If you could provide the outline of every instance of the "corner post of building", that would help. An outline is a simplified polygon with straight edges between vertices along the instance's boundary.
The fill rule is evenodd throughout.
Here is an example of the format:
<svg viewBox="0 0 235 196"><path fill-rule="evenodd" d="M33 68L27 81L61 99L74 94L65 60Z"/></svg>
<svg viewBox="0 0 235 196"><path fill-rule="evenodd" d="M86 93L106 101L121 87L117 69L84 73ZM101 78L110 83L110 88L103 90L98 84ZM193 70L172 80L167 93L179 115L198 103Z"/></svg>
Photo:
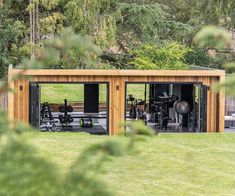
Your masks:
<svg viewBox="0 0 235 196"><path fill-rule="evenodd" d="M224 124L225 108L225 88L224 84L225 80L225 72L222 72L224 73L220 75L220 79L219 84L220 82L219 98L219 132L224 132Z"/></svg>
<svg viewBox="0 0 235 196"><path fill-rule="evenodd" d="M8 91L8 117L10 121L13 121L14 119L14 93L10 91ZM8 72L8 87L12 90L14 90L14 83L13 79L14 75L12 65L9 65Z"/></svg>
<svg viewBox="0 0 235 196"><path fill-rule="evenodd" d="M124 102L125 89L124 82L123 82L121 77L115 77L112 77L110 84L110 94L109 98L110 102L109 123L109 135L114 135L119 134L124 132L124 128L120 127L121 123L125 122L124 121L124 116L125 100Z"/></svg>

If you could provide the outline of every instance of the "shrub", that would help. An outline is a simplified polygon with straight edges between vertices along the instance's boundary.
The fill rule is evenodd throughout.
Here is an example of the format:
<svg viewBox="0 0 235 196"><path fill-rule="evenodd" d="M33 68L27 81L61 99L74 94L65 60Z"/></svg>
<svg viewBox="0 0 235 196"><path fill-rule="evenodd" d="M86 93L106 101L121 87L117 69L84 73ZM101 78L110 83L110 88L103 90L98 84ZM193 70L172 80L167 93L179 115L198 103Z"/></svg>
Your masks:
<svg viewBox="0 0 235 196"><path fill-rule="evenodd" d="M185 58L185 61L187 64L194 65L207 67L211 64L212 58L210 57L209 56L206 50L205 49L201 49L195 48L187 54Z"/></svg>
<svg viewBox="0 0 235 196"><path fill-rule="evenodd" d="M191 49L175 42L170 42L172 43L167 43L162 46L162 47L154 45L145 45L140 48L141 49L133 50L132 52L134 56L133 60L129 63L134 65L136 69L148 69L155 70L153 69L162 70L173 70L184 69L188 69L189 67L185 62L185 57L187 53L191 51Z"/></svg>

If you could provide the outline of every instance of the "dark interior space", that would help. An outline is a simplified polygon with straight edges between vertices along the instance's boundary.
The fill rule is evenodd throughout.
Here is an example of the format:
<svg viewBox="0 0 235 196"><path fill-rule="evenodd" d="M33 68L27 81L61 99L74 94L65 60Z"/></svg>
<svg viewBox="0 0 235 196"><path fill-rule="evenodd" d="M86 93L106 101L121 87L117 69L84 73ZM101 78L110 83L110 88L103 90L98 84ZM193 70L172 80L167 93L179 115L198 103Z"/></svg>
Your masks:
<svg viewBox="0 0 235 196"><path fill-rule="evenodd" d="M206 132L206 126L207 118L206 120L207 102L207 92L208 88L202 84L196 83L126 83L126 120L143 120L146 125L152 128L158 132Z"/></svg>

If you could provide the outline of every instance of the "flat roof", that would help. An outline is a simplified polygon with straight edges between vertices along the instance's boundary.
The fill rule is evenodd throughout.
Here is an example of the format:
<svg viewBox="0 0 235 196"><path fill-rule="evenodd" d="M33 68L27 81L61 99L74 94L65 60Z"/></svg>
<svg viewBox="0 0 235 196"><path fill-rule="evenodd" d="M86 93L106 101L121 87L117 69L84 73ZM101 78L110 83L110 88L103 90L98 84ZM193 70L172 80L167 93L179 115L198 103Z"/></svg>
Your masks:
<svg viewBox="0 0 235 196"><path fill-rule="evenodd" d="M75 70L68 69L64 70L60 70L40 69L31 69L23 72L22 73L22 75L37 76L43 75L50 76L54 76L58 75L59 76L66 75L77 76L75 75L82 76L90 76L94 75L99 76L218 76L225 75L225 71L221 70ZM20 69L14 69L12 70L14 74L18 74L22 71Z"/></svg>
<svg viewBox="0 0 235 196"><path fill-rule="evenodd" d="M216 70L216 69L208 67L199 66L195 65L189 65L189 70Z"/></svg>
<svg viewBox="0 0 235 196"><path fill-rule="evenodd" d="M222 70L91 70L85 69L87 70L76 69L70 70L72 69L65 69L61 70L55 69L31 69L23 71L20 69L12 69L10 74L16 75L14 74L19 74L27 76L67 76L65 75L72 76L224 76L226 71Z"/></svg>

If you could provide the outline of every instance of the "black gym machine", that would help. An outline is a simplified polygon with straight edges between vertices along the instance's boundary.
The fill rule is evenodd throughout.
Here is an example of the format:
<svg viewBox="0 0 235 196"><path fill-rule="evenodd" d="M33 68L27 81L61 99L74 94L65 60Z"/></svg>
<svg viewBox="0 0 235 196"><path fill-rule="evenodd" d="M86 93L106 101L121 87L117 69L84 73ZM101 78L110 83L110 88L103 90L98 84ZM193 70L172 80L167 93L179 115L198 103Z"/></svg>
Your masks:
<svg viewBox="0 0 235 196"><path fill-rule="evenodd" d="M58 120L55 120L55 118L59 118L59 122L63 128L72 128L73 126L71 125L74 120L74 118L80 118L79 123L80 127L83 128L92 128L93 126L93 122L91 117L85 117L80 116L72 115L73 111L73 107L70 105L68 103L67 99L65 99L63 104L61 104L58 108L59 113L58 117L52 115L51 109L49 103L47 102L42 103L40 113L40 130L45 131L58 131L58 124L57 126Z"/></svg>
<svg viewBox="0 0 235 196"><path fill-rule="evenodd" d="M64 104L59 106L58 109L60 113L61 111L61 114L59 114L59 118L58 116L61 125L63 126L61 127L73 127L70 125L68 125L74 121L74 120L70 114L67 114L73 112L73 107L69 105L68 104L67 99L65 99L64 102Z"/></svg>
<svg viewBox="0 0 235 196"><path fill-rule="evenodd" d="M179 116L176 119L177 122L179 127L183 127L183 120L186 116L187 121L188 120L187 124L189 124L190 116L189 116L191 111L188 102L184 101L177 100L175 95L163 97L164 96L158 96L157 99L153 98L152 99L149 105L149 108L147 113L147 103L142 100L137 99L132 96L134 95L129 95L129 96L126 103L130 105L129 118L133 120L143 120L146 125L149 123L154 123L154 125L157 129L164 130L171 129L168 125L169 119L170 121L169 112L169 105L172 105L175 113L175 116ZM149 112L150 118L147 118ZM196 122L195 118L193 122Z"/></svg>
<svg viewBox="0 0 235 196"><path fill-rule="evenodd" d="M196 106L191 108L189 103L184 100L179 100L178 96L174 95L167 96L169 86L165 85L165 89L161 86L158 85L157 88L153 85L150 85L149 103L147 103L146 98L146 84L145 86L145 90L144 94L145 96L144 100L138 99L132 95L128 95L127 102L127 106L129 109L129 114L127 118L134 120L142 120L148 125L157 129L155 130L166 130L174 128L175 130L184 131L195 131L197 124L197 116L198 114L196 110ZM161 92L157 92L154 90L159 88L163 91ZM190 98L193 99L193 97Z"/></svg>
<svg viewBox="0 0 235 196"><path fill-rule="evenodd" d="M48 103L49 102L44 102L41 107L40 114L40 130L51 131L57 131L57 127L56 126L57 120L55 120L53 116L51 111L50 106Z"/></svg>
<svg viewBox="0 0 235 196"><path fill-rule="evenodd" d="M62 127L68 127L72 128L71 123L74 122L74 118L77 116L73 116L70 114L68 114L73 112L73 107L70 105L68 105L68 102L66 98L64 101L64 104L59 106L58 110L62 113L61 114L59 114L60 125L61 123ZM79 122L80 126L80 127L85 128L89 128L93 127L93 123L92 118L85 118L81 117Z"/></svg>
<svg viewBox="0 0 235 196"><path fill-rule="evenodd" d="M147 119L145 109L146 111L146 101L141 99L137 99L132 96L134 95L128 95L127 104L130 103L130 107L129 118L137 120L143 120L146 125L147 123Z"/></svg>

